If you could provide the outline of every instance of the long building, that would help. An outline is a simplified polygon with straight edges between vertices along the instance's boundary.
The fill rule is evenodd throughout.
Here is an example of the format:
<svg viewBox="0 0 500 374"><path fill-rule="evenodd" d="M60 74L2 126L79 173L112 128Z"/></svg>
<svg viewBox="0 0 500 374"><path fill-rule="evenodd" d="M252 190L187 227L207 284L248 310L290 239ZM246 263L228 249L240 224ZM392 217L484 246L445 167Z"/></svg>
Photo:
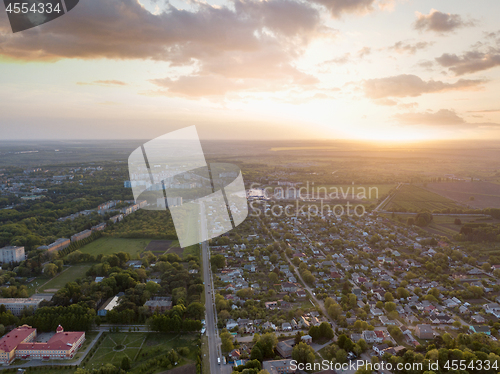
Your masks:
<svg viewBox="0 0 500 374"><path fill-rule="evenodd" d="M41 246L36 249L46 249L50 252L54 251L58 251L68 247L71 243L70 239L64 238L59 238L54 242L46 246Z"/></svg>
<svg viewBox="0 0 500 374"><path fill-rule="evenodd" d="M18 263L24 260L25 260L25 250L24 246L8 246L0 249L0 262L3 263Z"/></svg>
<svg viewBox="0 0 500 374"><path fill-rule="evenodd" d="M15 359L21 359L25 360L34 359L40 359L44 360L55 359L68 359L73 358L78 349L82 346L85 339L85 332L65 332L61 325L59 325L54 335L46 342L35 342L36 336L36 329L28 325L24 325L13 330L0 339L0 363L9 364Z"/></svg>
<svg viewBox="0 0 500 374"><path fill-rule="evenodd" d="M92 231L90 230L85 230L81 232L73 235L72 237L71 235L71 242L75 242L81 240L82 240L88 237L92 234Z"/></svg>
<svg viewBox="0 0 500 374"><path fill-rule="evenodd" d="M0 305L4 305L6 309L12 312L15 316L20 316L25 308L32 308L34 312L39 306L39 304L45 299L38 297L34 298L0 298Z"/></svg>

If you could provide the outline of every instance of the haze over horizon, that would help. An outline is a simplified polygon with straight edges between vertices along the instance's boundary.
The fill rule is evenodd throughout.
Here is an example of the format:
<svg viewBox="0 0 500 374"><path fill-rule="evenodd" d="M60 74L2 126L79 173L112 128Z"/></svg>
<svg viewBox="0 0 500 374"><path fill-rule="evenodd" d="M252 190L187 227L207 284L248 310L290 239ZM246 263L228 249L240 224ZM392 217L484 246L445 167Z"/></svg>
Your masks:
<svg viewBox="0 0 500 374"><path fill-rule="evenodd" d="M500 109L496 101L500 91L500 33L496 18L500 10L500 3L483 0L474 2L456 1L350 0L212 0L207 2L135 0L86 0L62 18L13 35L5 12L0 12L0 127L1 139L148 139L182 127L196 125L202 139L288 140L339 139L382 141L406 141L472 139L499 139Z"/></svg>

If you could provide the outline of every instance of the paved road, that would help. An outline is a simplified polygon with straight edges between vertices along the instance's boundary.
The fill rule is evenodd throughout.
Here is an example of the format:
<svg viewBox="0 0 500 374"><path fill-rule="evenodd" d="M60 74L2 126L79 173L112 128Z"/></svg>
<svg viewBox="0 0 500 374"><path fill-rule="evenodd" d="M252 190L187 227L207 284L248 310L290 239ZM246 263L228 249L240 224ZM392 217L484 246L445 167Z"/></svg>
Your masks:
<svg viewBox="0 0 500 374"><path fill-rule="evenodd" d="M208 242L202 242L203 275L205 287L206 313L206 334L208 338L210 369L210 373L214 374L219 372L219 366L218 359L221 358L220 351L220 340L217 327L217 317L214 297L210 263L210 255L208 247Z"/></svg>
<svg viewBox="0 0 500 374"><path fill-rule="evenodd" d="M399 183L395 190L386 197L373 211L373 212L377 212L378 211L383 207L394 197L397 192L397 191L401 186L404 183Z"/></svg>

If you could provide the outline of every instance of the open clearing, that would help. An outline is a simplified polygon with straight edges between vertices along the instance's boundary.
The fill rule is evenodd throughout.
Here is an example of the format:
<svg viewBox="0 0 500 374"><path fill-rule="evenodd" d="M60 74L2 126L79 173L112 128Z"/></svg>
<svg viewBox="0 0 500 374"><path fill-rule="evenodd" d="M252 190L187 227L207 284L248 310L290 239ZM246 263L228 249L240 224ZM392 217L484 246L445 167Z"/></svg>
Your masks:
<svg viewBox="0 0 500 374"><path fill-rule="evenodd" d="M441 183L428 183L425 189L439 194L447 198L452 199L470 207L478 209L491 208L500 208L500 185L498 184L487 182L443 182ZM475 200L469 200L472 196Z"/></svg>
<svg viewBox="0 0 500 374"><path fill-rule="evenodd" d="M60 274L49 281L44 285L39 287L39 291L48 292L55 292L60 289L64 287L68 282L72 282L79 278L84 277L88 269L90 269L91 265L75 265L65 269Z"/></svg>
<svg viewBox="0 0 500 374"><path fill-rule="evenodd" d="M104 237L90 243L79 249L83 253L87 253L96 256L100 254L107 255L119 252L124 252L129 253L132 258L135 258L135 256L143 251L152 239L132 239L109 237Z"/></svg>

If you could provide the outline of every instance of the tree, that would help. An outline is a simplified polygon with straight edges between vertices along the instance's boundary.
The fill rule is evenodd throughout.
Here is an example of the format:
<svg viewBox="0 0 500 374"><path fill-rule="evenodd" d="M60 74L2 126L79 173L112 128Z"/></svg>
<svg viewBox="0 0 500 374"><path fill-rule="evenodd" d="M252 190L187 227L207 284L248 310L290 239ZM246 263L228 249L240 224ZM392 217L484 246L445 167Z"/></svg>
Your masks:
<svg viewBox="0 0 500 374"><path fill-rule="evenodd" d="M393 293L387 292L386 292L384 296L386 302L392 302L394 299L393 295L391 294Z"/></svg>
<svg viewBox="0 0 500 374"><path fill-rule="evenodd" d="M328 322L322 322L319 327L320 336L324 338L329 340L333 339L334 335L334 334L333 330Z"/></svg>
<svg viewBox="0 0 500 374"><path fill-rule="evenodd" d="M187 317L189 317L196 320L200 320L203 318L205 311L205 306L202 304L198 302L193 302L187 307L186 312Z"/></svg>
<svg viewBox="0 0 500 374"><path fill-rule="evenodd" d="M251 351L250 359L253 360L259 360L261 363L263 359L263 355L261 350L259 347L259 345L254 345L254 346Z"/></svg>
<svg viewBox="0 0 500 374"><path fill-rule="evenodd" d="M315 353L312 347L307 344L303 342L300 342L300 343L294 346L292 352L292 358L298 362L296 363L302 363L304 364L311 363L311 364L315 362Z"/></svg>
<svg viewBox="0 0 500 374"><path fill-rule="evenodd" d="M483 269L486 273L487 272L491 271L491 265L488 263L484 263L482 266L482 271Z"/></svg>
<svg viewBox="0 0 500 374"><path fill-rule="evenodd" d="M386 302L385 305L385 309L387 312L391 312L396 310L396 308L397 308L395 303L393 302Z"/></svg>
<svg viewBox="0 0 500 374"><path fill-rule="evenodd" d="M461 225L462 223L460 218L455 218L454 223L456 225Z"/></svg>
<svg viewBox="0 0 500 374"><path fill-rule="evenodd" d="M58 269L57 265L53 264L54 263L50 263L46 265L45 264L44 271L43 269L44 274L50 277L50 278L54 277L57 273Z"/></svg>
<svg viewBox="0 0 500 374"><path fill-rule="evenodd" d="M222 347L221 347L223 352L229 352L233 350L234 348L233 341L232 343L233 338L231 334L226 330L220 334L221 342Z"/></svg>
<svg viewBox="0 0 500 374"><path fill-rule="evenodd" d="M409 291L406 289L402 287L398 287L400 288L397 288L396 293L398 298L408 298L410 295Z"/></svg>
<svg viewBox="0 0 500 374"><path fill-rule="evenodd" d="M214 266L219 269L224 268L226 263L225 257L223 255L217 254L219 255L212 256L210 262L211 260L211 265Z"/></svg>
<svg viewBox="0 0 500 374"><path fill-rule="evenodd" d="M278 275L274 272L270 272L269 274L269 278L272 284L273 284L277 283L279 278L278 279Z"/></svg>
<svg viewBox="0 0 500 374"><path fill-rule="evenodd" d="M130 360L128 356L125 356L122 360L121 365L121 369L125 370L126 371L130 370L131 366Z"/></svg>

